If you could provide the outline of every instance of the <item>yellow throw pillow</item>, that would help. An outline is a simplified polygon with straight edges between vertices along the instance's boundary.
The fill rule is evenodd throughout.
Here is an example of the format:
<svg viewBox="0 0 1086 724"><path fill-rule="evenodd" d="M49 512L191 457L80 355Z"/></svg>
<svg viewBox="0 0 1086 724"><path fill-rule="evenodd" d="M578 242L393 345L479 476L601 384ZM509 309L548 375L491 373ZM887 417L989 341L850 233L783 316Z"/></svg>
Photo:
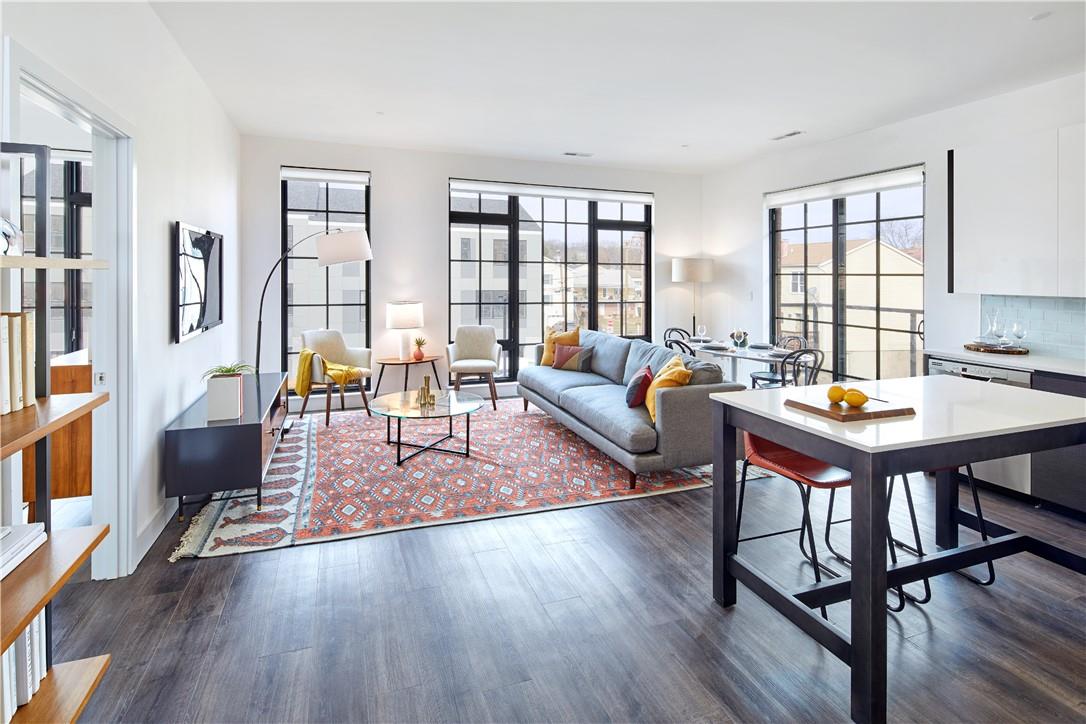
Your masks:
<svg viewBox="0 0 1086 724"><path fill-rule="evenodd" d="M656 391L661 388L680 387L688 384L692 376L692 371L686 369L680 356L676 355L656 374L646 393L645 404L651 419L655 424L656 416Z"/></svg>
<svg viewBox="0 0 1086 724"><path fill-rule="evenodd" d="M569 346L579 346L579 340L580 326L565 332L557 332L553 330L548 331L544 344L544 351L540 363L541 366L553 366L555 346L557 344Z"/></svg>

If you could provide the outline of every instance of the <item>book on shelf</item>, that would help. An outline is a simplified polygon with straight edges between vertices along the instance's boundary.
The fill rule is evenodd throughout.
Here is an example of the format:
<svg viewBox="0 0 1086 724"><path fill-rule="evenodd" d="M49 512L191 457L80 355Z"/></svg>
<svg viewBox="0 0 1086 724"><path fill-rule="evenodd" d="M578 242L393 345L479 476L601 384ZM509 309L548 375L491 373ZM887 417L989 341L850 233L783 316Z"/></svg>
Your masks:
<svg viewBox="0 0 1086 724"><path fill-rule="evenodd" d="M33 312L21 312L19 313L4 313L0 326L0 345L4 345L2 366L6 404L0 401L0 409L6 414L34 404L36 394L35 363L35 325ZM5 344L3 337L7 339Z"/></svg>
<svg viewBox="0 0 1086 724"><path fill-rule="evenodd" d="M0 537L0 578L5 577L47 540L47 535L41 522L7 527Z"/></svg>
<svg viewBox="0 0 1086 724"><path fill-rule="evenodd" d="M22 373L22 325L14 315L5 314L2 321L8 329L9 351L8 361L9 369L9 391L12 411L17 411L24 407Z"/></svg>
<svg viewBox="0 0 1086 724"><path fill-rule="evenodd" d="M0 715L4 724L10 722L18 705L16 699L16 669L14 651L14 645L0 655L0 672L3 678L2 695L0 699Z"/></svg>
<svg viewBox="0 0 1086 724"><path fill-rule="evenodd" d="M10 388L10 354L9 327L5 320L0 320L4 322L0 326L0 414L9 414L12 410Z"/></svg>

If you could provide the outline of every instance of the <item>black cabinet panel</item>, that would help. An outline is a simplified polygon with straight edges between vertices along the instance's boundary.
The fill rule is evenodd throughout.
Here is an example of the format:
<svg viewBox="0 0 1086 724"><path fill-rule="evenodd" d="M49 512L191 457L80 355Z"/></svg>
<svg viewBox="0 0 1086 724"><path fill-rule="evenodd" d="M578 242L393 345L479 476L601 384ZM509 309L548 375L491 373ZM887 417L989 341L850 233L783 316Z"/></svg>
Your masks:
<svg viewBox="0 0 1086 724"><path fill-rule="evenodd" d="M1086 513L1086 444L1072 447L1033 453L1031 459L1032 494L1038 498ZM1034 372L1031 385L1035 389L1086 398L1086 378L1040 372Z"/></svg>

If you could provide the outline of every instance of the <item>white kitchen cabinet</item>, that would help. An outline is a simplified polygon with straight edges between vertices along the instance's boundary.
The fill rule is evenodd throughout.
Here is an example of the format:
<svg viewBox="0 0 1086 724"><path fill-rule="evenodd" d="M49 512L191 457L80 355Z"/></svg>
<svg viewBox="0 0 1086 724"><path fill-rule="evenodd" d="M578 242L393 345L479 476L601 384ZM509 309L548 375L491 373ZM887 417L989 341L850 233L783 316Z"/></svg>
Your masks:
<svg viewBox="0 0 1086 724"><path fill-rule="evenodd" d="M1058 262L1057 222L1058 134L1056 129L1046 129L954 148L954 291L971 293L1050 296L1055 293Z"/></svg>
<svg viewBox="0 0 1086 724"><path fill-rule="evenodd" d="M1058 295L1068 297L1086 297L1086 178L1086 124L1078 124L1058 129L1058 260L1059 274L1057 284Z"/></svg>

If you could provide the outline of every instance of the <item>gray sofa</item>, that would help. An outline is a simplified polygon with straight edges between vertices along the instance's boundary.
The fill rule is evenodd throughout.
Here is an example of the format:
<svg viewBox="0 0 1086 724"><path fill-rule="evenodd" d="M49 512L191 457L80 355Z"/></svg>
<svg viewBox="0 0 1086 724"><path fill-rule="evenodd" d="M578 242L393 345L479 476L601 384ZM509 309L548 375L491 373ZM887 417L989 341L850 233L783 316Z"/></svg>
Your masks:
<svg viewBox="0 0 1086 724"><path fill-rule="evenodd" d="M593 348L590 372L565 371L539 365L543 350L542 344L536 350L536 366L527 366L518 373L518 391L524 400L525 410L531 402L628 469L630 488L636 487L636 474L712 463L711 393L742 390L743 385L724 381L721 369L716 364L685 355L680 355L693 374L689 385L657 390L657 418L654 425L644 405L630 409L625 402L626 386L633 375L647 364L655 373L677 353L662 346L582 329L579 344Z"/></svg>

